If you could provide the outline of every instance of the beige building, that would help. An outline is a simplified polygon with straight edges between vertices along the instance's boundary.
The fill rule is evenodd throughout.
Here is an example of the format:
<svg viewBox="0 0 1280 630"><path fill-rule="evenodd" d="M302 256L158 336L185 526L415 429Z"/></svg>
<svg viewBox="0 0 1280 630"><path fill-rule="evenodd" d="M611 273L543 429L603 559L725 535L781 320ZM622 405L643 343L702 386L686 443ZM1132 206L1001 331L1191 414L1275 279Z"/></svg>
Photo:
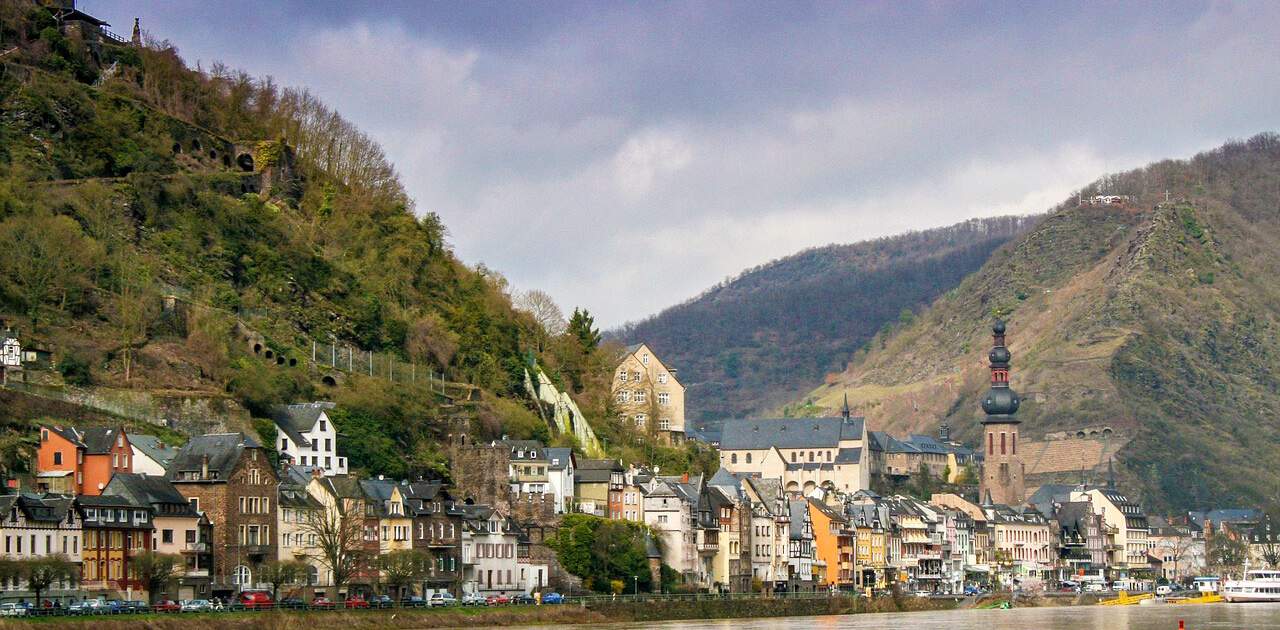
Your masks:
<svg viewBox="0 0 1280 630"><path fill-rule="evenodd" d="M731 473L755 473L764 478L782 480L784 491L810 493L817 487L850 494L870 487L870 463L866 453L867 435L864 419L846 414L841 417L819 418L745 419L726 420L723 425L720 447L720 466Z"/></svg>
<svg viewBox="0 0 1280 630"><path fill-rule="evenodd" d="M1095 511L1102 516L1107 532L1106 550L1108 567L1118 572L1115 577L1128 577L1127 571L1149 568L1148 552L1150 547L1148 522L1141 506L1112 487L1072 491L1071 501L1091 501Z"/></svg>
<svg viewBox="0 0 1280 630"><path fill-rule="evenodd" d="M626 355L617 368L612 390L619 417L626 423L639 430L652 431L674 442L684 441L685 433L685 388L676 377L676 370L665 365L644 343L628 346Z"/></svg>

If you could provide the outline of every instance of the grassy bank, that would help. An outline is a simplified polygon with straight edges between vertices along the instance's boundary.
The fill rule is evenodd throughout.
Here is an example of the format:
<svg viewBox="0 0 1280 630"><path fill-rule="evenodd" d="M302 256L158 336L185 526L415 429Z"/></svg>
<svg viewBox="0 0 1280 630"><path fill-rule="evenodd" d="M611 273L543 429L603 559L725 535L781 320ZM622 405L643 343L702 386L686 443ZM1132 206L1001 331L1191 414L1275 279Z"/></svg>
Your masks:
<svg viewBox="0 0 1280 630"><path fill-rule="evenodd" d="M907 598L895 602L889 598L866 601L853 597L807 599L758 599L663 601L660 606L650 602L606 602L581 605L515 607L293 612L280 611L168 615L155 614L106 617L55 617L39 619L7 620L0 622L0 630L16 630L50 624L70 630L104 630L146 628L150 630L196 630L238 628L263 628L285 630L340 627L349 630L381 628L444 628L486 626L546 625L699 619L805 616L944 609L952 607L952 602Z"/></svg>

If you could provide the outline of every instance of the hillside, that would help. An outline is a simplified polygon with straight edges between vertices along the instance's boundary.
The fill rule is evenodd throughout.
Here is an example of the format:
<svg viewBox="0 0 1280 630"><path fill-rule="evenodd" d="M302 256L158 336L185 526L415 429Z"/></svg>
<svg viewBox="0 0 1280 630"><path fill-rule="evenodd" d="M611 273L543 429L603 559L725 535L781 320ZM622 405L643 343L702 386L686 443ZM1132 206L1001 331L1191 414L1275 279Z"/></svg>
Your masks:
<svg viewBox="0 0 1280 630"><path fill-rule="evenodd" d="M689 392L687 415L694 422L768 413L820 381L825 373L841 369L855 351L882 335L979 268L996 248L1034 223L1035 217L1003 217L968 221L953 226L851 244L815 248L751 269L687 302L645 320L629 324L615 334L628 343L645 342L678 370Z"/></svg>
<svg viewBox="0 0 1280 630"><path fill-rule="evenodd" d="M29 370L10 388L29 398L0 410L1 444L29 433L29 422L40 417L182 430L250 430L273 442L274 427L267 419L274 404L323 399L340 403L335 418L353 468L395 476L445 473L445 441L451 433L554 439L523 392L524 368L535 360L559 386L567 384L593 422L603 416L612 367L591 328L551 336L533 316L514 307L501 273L459 261L448 245L440 217L412 206L390 161L373 140L303 89L283 88L215 64L207 73L187 67L169 42L129 45L59 29L47 10L32 1L0 4L0 236L12 246L0 263L0 316L27 346L51 350L55 370ZM22 453L5 451L3 466L23 467ZM688 464L680 452L665 453L668 465Z"/></svg>
<svg viewBox="0 0 1280 630"><path fill-rule="evenodd" d="M845 394L879 428L897 431L932 431L945 419L961 437L976 437L981 412L976 398L986 385L985 357L991 320L996 313L1008 316L1015 388L1024 394L1024 431L1031 439L1101 426L1110 427L1120 447L1116 465L1123 479L1155 509L1258 503L1280 483L1280 474L1271 464L1280 452L1280 256L1280 135L1264 134L1180 161L1164 161L1134 171L1106 177L1080 192L1084 200L1101 193L1132 196L1125 205L1078 204L1076 196L1059 206L1032 231L1001 248L979 270L935 302L915 322L894 332L885 345L859 357L810 395L817 405L833 409Z"/></svg>

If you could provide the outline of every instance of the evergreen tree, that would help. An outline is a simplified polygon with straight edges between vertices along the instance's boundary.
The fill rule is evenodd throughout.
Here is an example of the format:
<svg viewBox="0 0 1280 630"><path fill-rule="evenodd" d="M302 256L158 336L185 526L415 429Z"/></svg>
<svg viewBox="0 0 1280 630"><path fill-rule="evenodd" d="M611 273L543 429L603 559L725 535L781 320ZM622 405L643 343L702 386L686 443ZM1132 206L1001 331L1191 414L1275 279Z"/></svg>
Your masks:
<svg viewBox="0 0 1280 630"><path fill-rule="evenodd" d="M599 329L594 327L594 319L586 309L575 308L568 325L568 334L577 340L582 346L584 353L589 352L599 346L602 338Z"/></svg>

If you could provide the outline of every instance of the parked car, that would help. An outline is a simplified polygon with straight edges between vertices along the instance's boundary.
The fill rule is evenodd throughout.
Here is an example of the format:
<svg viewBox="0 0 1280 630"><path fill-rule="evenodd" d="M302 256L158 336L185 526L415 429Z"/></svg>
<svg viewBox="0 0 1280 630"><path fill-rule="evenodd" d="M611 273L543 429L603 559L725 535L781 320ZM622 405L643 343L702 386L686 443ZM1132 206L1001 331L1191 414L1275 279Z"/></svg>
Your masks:
<svg viewBox="0 0 1280 630"><path fill-rule="evenodd" d="M334 605L333 601L326 597L320 596L322 597L316 597L311 601L310 606L311 608L320 609L333 609Z"/></svg>
<svg viewBox="0 0 1280 630"><path fill-rule="evenodd" d="M389 596L384 594L371 597L368 601L371 608L391 608L394 604L394 600Z"/></svg>
<svg viewBox="0 0 1280 630"><path fill-rule="evenodd" d="M142 614L150 611L150 606L145 601L137 600L131 600L123 602L124 611L131 614Z"/></svg>
<svg viewBox="0 0 1280 630"><path fill-rule="evenodd" d="M123 601L119 600L105 600L97 610L96 614L121 614L127 612Z"/></svg>
<svg viewBox="0 0 1280 630"><path fill-rule="evenodd" d="M296 597L291 597L289 598L284 598L277 603L277 608L289 609L294 610L306 608L306 603L303 599Z"/></svg>
<svg viewBox="0 0 1280 630"><path fill-rule="evenodd" d="M181 611L181 605L172 600L162 600L152 607L152 610L157 613L172 613Z"/></svg>
<svg viewBox="0 0 1280 630"><path fill-rule="evenodd" d="M474 592L469 592L464 594L461 600L462 605L467 606L484 606L488 605L487 597Z"/></svg>
<svg viewBox="0 0 1280 630"><path fill-rule="evenodd" d="M526 605L530 605L536 603L533 597L527 594L518 594L511 597L511 603L514 604Z"/></svg>
<svg viewBox="0 0 1280 630"><path fill-rule="evenodd" d="M26 607L23 605L15 603L4 603L0 605L0 616L9 617L26 616L28 611Z"/></svg>
<svg viewBox="0 0 1280 630"><path fill-rule="evenodd" d="M273 607L273 602L269 593L262 591L242 591L237 598L237 603L247 609L268 609Z"/></svg>
<svg viewBox="0 0 1280 630"><path fill-rule="evenodd" d="M399 603L400 606L406 608L417 608L426 607L428 604L428 600L416 595L409 595L402 598Z"/></svg>
<svg viewBox="0 0 1280 630"><path fill-rule="evenodd" d="M554 592L542 594L541 602L544 604L560 604L564 603L564 598L561 594Z"/></svg>
<svg viewBox="0 0 1280 630"><path fill-rule="evenodd" d="M458 600L452 594L446 591L437 591L431 595L428 605L432 607L458 605Z"/></svg>
<svg viewBox="0 0 1280 630"><path fill-rule="evenodd" d="M506 605L512 603L509 597L505 595L491 595L486 598L486 603L491 606L496 605Z"/></svg>
<svg viewBox="0 0 1280 630"><path fill-rule="evenodd" d="M349 596L345 602L344 607L348 609L366 609L370 608L369 602L359 595Z"/></svg>
<svg viewBox="0 0 1280 630"><path fill-rule="evenodd" d="M1172 587L1166 585L1156 586L1155 593L1158 596L1165 596L1170 595L1173 591Z"/></svg>
<svg viewBox="0 0 1280 630"><path fill-rule="evenodd" d="M204 612L212 609L212 605L210 601L205 599L197 599L193 600L189 600L182 603L181 608L182 612Z"/></svg>

